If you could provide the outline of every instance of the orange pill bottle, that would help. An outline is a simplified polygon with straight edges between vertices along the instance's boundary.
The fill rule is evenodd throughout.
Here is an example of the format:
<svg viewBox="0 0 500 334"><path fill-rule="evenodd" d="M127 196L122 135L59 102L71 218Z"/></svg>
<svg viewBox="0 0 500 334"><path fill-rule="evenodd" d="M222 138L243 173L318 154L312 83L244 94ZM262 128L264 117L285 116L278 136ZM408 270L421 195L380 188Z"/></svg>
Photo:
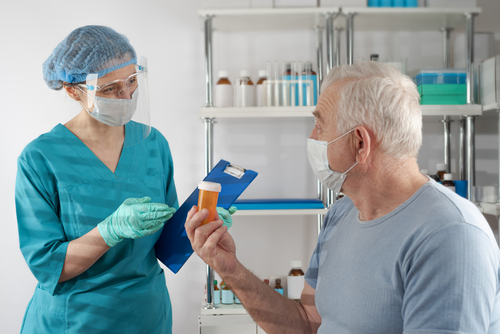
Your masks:
<svg viewBox="0 0 500 334"><path fill-rule="evenodd" d="M217 206L218 196L221 190L221 184L212 182L203 181L198 184L199 193L198 202L198 207L199 211L207 208L209 212L207 218L201 222L201 225L214 221L217 213L216 208Z"/></svg>

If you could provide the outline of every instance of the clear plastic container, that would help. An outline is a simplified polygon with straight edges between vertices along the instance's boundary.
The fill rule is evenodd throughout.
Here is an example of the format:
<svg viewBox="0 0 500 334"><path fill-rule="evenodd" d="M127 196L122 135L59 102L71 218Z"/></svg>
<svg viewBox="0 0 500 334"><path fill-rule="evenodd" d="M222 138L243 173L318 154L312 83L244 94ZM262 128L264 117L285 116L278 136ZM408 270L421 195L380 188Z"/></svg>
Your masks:
<svg viewBox="0 0 500 334"><path fill-rule="evenodd" d="M256 85L256 106L258 107L262 107L267 105L266 97L267 97L266 91L267 85L267 71L265 70L260 70L259 73L259 79Z"/></svg>
<svg viewBox="0 0 500 334"><path fill-rule="evenodd" d="M415 76L414 80L417 86L424 84L466 84L466 74L465 70L461 69L437 69L433 70L423 70Z"/></svg>
<svg viewBox="0 0 500 334"><path fill-rule="evenodd" d="M212 182L202 181L198 186L199 191L198 204L198 208L200 212L203 209L208 209L209 212L207 218L200 223L203 225L213 221L217 213L216 208L217 206L218 196L221 190L221 184Z"/></svg>

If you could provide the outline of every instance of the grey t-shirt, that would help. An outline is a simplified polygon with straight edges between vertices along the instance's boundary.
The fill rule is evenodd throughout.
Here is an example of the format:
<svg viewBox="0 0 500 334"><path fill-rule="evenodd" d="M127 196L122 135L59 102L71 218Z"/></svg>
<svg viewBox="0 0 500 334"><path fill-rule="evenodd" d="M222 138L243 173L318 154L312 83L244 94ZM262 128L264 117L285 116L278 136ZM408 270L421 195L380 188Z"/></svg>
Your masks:
<svg viewBox="0 0 500 334"><path fill-rule="evenodd" d="M500 251L490 227L475 205L430 179L410 198L389 214L373 221L359 221L359 212L350 198L345 197L333 205L326 216L323 228L306 274L306 282L315 289L316 305L323 321L318 333L354 334L425 333L481 333L500 334Z"/></svg>

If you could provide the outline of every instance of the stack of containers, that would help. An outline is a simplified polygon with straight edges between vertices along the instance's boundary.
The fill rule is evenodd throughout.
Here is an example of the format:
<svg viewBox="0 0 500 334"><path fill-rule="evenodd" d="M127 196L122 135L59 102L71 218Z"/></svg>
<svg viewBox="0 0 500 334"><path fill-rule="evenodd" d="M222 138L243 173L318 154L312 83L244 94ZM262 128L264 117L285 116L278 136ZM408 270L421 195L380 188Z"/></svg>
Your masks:
<svg viewBox="0 0 500 334"><path fill-rule="evenodd" d="M421 105L456 105L467 104L467 96L466 73L464 70L448 69L442 69L438 70L422 70L414 79L421 97Z"/></svg>

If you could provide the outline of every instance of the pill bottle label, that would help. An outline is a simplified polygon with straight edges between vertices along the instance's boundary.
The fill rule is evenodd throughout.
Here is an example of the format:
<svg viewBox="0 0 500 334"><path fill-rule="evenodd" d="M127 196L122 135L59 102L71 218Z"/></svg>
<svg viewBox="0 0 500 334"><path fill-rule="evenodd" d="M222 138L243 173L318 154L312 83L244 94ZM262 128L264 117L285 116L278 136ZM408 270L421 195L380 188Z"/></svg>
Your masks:
<svg viewBox="0 0 500 334"><path fill-rule="evenodd" d="M221 302L223 304L233 304L234 302L234 296L232 291L230 290L221 290L222 292L221 297L222 295Z"/></svg>
<svg viewBox="0 0 500 334"><path fill-rule="evenodd" d="M233 107L233 86L229 84L221 84L215 86L215 98L214 103L215 107Z"/></svg>
<svg viewBox="0 0 500 334"><path fill-rule="evenodd" d="M300 299L304 286L304 276L288 276L287 278L288 294L288 298L291 299Z"/></svg>
<svg viewBox="0 0 500 334"><path fill-rule="evenodd" d="M220 290L216 290L215 292L214 290L214 298L213 303L216 305L220 304Z"/></svg>

